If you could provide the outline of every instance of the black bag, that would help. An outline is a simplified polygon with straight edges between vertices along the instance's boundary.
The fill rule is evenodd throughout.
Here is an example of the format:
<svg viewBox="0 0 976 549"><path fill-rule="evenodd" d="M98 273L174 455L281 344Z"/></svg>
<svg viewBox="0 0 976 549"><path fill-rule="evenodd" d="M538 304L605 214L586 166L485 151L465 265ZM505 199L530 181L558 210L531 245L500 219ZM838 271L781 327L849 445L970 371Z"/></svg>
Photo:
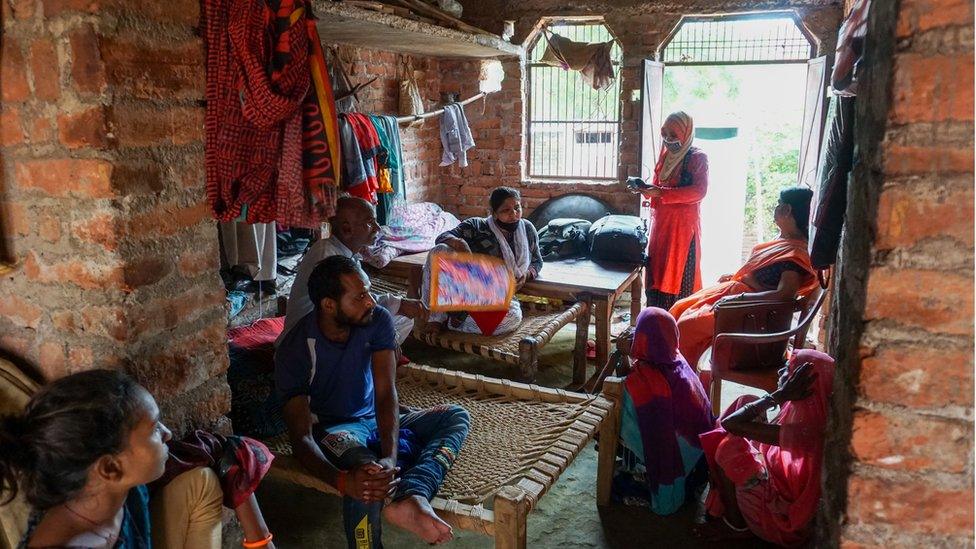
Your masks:
<svg viewBox="0 0 976 549"><path fill-rule="evenodd" d="M819 188L812 207L813 212L810 225L809 251L812 265L818 269L825 269L835 263L840 242L847 202L848 178L854 164L854 123L855 97L833 97L828 114L830 121L829 130L821 156L818 176Z"/></svg>
<svg viewBox="0 0 976 549"><path fill-rule="evenodd" d="M647 258L648 236L642 220L638 216L618 215L608 215L594 222L589 230L590 254L591 259L636 264L643 264Z"/></svg>
<svg viewBox="0 0 976 549"><path fill-rule="evenodd" d="M588 233L592 224L587 220L575 218L560 218L550 220L546 226L539 232L539 247L544 261L552 261L565 258L584 256L588 253L587 242Z"/></svg>

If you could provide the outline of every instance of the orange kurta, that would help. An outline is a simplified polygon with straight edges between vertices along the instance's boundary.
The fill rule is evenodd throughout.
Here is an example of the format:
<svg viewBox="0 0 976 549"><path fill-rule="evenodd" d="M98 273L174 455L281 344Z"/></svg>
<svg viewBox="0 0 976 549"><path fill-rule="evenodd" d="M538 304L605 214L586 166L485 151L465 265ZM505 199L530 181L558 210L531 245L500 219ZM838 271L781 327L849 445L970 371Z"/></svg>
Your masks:
<svg viewBox="0 0 976 549"><path fill-rule="evenodd" d="M668 179L659 183L663 189L662 196L651 199L651 207L653 211L653 222L648 245L648 281L647 288L674 295L680 294L682 279L692 240L696 244L694 292L701 288L700 260L701 254L699 204L706 194L708 182L708 157L699 149L692 147L687 153L685 169L691 176L691 185L680 186L682 170L676 167Z"/></svg>
<svg viewBox="0 0 976 549"><path fill-rule="evenodd" d="M791 261L806 270L809 274L808 280L798 291L799 296L807 296L817 287L818 281L807 250L807 242L803 240L778 239L765 243L761 243L754 247L748 261L733 275L731 280L703 289L688 297L677 302L669 311L678 322L679 334L679 350L689 363L695 368L701 356L711 344L714 333L715 320L712 306L724 296L756 291L741 281L750 274L776 263Z"/></svg>

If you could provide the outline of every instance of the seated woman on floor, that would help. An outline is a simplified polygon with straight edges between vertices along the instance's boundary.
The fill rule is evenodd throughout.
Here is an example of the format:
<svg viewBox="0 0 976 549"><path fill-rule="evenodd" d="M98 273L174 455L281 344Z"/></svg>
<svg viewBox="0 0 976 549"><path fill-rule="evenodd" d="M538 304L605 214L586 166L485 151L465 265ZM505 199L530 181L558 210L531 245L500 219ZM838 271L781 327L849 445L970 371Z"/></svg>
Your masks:
<svg viewBox="0 0 976 549"><path fill-rule="evenodd" d="M817 351L804 349L793 355L776 391L761 398L750 395L740 397L722 415L719 429L700 435L709 465L712 486L705 506L712 521L698 529L699 536L712 540L750 537L754 535L780 546L801 546L809 541L821 493L821 475L828 404L832 390L835 363L830 356ZM766 411L780 405L781 411L771 423L766 420Z"/></svg>
<svg viewBox="0 0 976 549"><path fill-rule="evenodd" d="M809 295L819 284L807 250L808 223L812 190L804 188L789 188L782 191L774 211L774 221L780 230L778 238L755 246L746 264L733 275L722 275L718 285L705 288L676 303L670 310L677 322L680 335L680 351L692 367L696 368L703 353L711 344L714 335L715 321L713 307L717 304L738 301L781 301Z"/></svg>
<svg viewBox="0 0 976 549"><path fill-rule="evenodd" d="M517 190L509 187L498 187L491 192L489 202L491 215L486 218L469 218L460 223L457 227L438 236L435 247L430 251L430 256L439 251L449 251L484 254L502 258L515 276L517 290L527 281L536 278L541 270L543 262L538 243L538 234L532 223L522 219L521 195ZM494 330L484 330L470 313L430 314L426 331L436 334L445 327L445 321L450 329L467 333L491 335L508 333L514 330L522 323L521 305L514 297L506 314ZM430 260L423 273L422 300L429 304L430 290Z"/></svg>
<svg viewBox="0 0 976 549"><path fill-rule="evenodd" d="M161 423L156 402L146 390L120 371L92 370L64 377L44 387L32 397L22 414L0 417L0 495L5 503L22 491L32 510L20 547L142 548L153 545L161 547L221 548L222 504L234 508L244 531L245 547L273 547L271 539L253 493L270 466L272 455L261 443L241 437L223 437L199 431L183 442L171 442L171 432Z"/></svg>
<svg viewBox="0 0 976 549"><path fill-rule="evenodd" d="M697 496L708 480L707 469L698 435L714 428L709 400L698 377L678 351L678 329L672 316L663 309L651 307L640 312L633 335L618 338L618 348L625 357L625 387L621 425L621 440L624 452L624 474L618 476L614 486L619 495L628 498L625 492L638 493L642 499L647 497L643 488L648 492L651 510L660 515L673 514L686 502ZM632 479L640 476L643 471L644 486L631 491Z"/></svg>

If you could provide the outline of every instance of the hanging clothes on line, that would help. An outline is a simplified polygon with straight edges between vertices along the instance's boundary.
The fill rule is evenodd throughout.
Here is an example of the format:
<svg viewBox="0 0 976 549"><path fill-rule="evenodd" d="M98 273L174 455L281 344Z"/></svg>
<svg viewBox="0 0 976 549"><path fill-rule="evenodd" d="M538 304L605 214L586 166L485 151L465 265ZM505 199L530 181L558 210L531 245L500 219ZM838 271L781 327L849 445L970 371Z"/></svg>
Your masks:
<svg viewBox="0 0 976 549"><path fill-rule="evenodd" d="M595 90L602 90L607 88L613 83L614 73L611 56L611 49L614 44L613 40L601 43L588 43L576 42L567 38L548 31L543 31L547 41L547 47L539 61L551 66L560 67L566 70L575 70L579 72L583 80Z"/></svg>
<svg viewBox="0 0 976 549"><path fill-rule="evenodd" d="M386 152L386 167L390 172L391 192L378 194L377 219L382 226L387 224L396 201L402 201L406 199L405 179L403 168L403 154L399 126L395 116L379 115L369 115L379 137L382 146Z"/></svg>
<svg viewBox="0 0 976 549"><path fill-rule="evenodd" d="M345 165L345 172L347 179L345 189L350 194L364 199L373 204L377 204L377 193L380 189L379 177L380 173L380 156L384 152L377 133L371 121L366 115L359 113L343 113L339 118L345 122L346 127L341 127L341 140L344 153L348 159Z"/></svg>
<svg viewBox="0 0 976 549"><path fill-rule="evenodd" d="M456 162L462 168L468 165L466 151L474 147L475 145L463 108L459 103L445 105L441 121L440 132L443 150L440 166L448 166Z"/></svg>
<svg viewBox="0 0 976 549"><path fill-rule="evenodd" d="M214 217L225 222L240 218L250 223L278 222L290 226L313 227L333 213L337 186L338 135L331 95L331 84L326 77L316 81L315 71L324 73L324 55L319 63L311 43L318 40L306 0L206 0L204 4L207 58L206 75L206 138L205 155L208 200ZM304 116L304 110L314 102L320 111L319 117ZM324 124L315 138L307 129L317 124Z"/></svg>

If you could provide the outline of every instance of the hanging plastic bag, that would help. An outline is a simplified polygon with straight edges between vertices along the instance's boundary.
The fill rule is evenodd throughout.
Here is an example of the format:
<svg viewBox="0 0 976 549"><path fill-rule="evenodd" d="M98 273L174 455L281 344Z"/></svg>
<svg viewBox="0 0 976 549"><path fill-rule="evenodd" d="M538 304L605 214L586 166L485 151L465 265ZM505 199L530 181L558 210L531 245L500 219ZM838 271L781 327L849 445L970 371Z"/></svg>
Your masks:
<svg viewBox="0 0 976 549"><path fill-rule="evenodd" d="M424 113L424 106L420 91L415 78L412 63L405 62L401 64L404 74L400 82L399 111L399 116L417 116ZM410 123L410 125L414 125L422 121L417 120Z"/></svg>

